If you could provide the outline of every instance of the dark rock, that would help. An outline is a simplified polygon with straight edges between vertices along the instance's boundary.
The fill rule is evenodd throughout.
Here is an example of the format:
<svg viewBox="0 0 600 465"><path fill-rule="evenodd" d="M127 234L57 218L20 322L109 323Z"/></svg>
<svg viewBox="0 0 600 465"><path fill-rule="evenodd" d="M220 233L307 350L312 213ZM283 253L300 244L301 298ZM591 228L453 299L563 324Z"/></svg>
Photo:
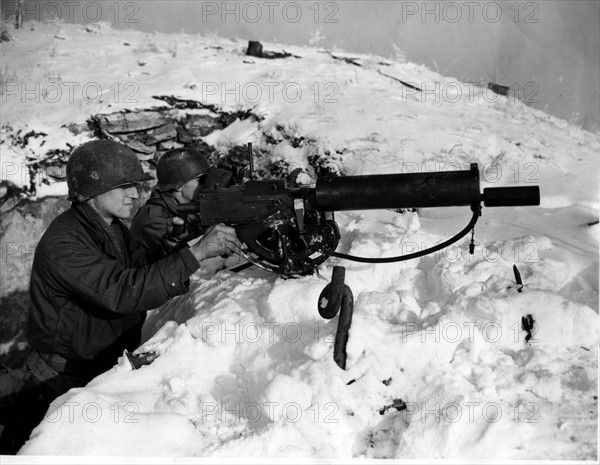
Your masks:
<svg viewBox="0 0 600 465"><path fill-rule="evenodd" d="M106 115L97 115L99 122L104 130L112 134L127 133L141 131L145 131L165 125L167 121L161 113L153 111L141 111L137 112L119 112Z"/></svg>
<svg viewBox="0 0 600 465"><path fill-rule="evenodd" d="M177 137L178 141L185 145L190 143L194 140L192 136L186 128L180 125L177 129Z"/></svg>
<svg viewBox="0 0 600 465"><path fill-rule="evenodd" d="M217 118L212 117L208 115L187 115L182 122L182 124L187 132L193 140L209 135L217 129L221 129L221 121Z"/></svg>
<svg viewBox="0 0 600 465"><path fill-rule="evenodd" d="M507 96L510 90L510 86L505 86L498 84L490 82L486 86L495 93L502 96Z"/></svg>
<svg viewBox="0 0 600 465"><path fill-rule="evenodd" d="M147 145L133 138L122 137L121 139L123 143L124 143L135 152L139 153L137 154L151 155L153 156L156 150L155 147Z"/></svg>
<svg viewBox="0 0 600 465"><path fill-rule="evenodd" d="M176 123L170 122L162 126L160 126L148 131L144 143L147 145L152 145L157 144L161 142L177 138L177 128Z"/></svg>
<svg viewBox="0 0 600 465"><path fill-rule="evenodd" d="M299 58L301 57L284 51L280 52L263 51L263 47L261 43L257 41L249 41L247 50L245 55L266 59L279 59L291 57Z"/></svg>
<svg viewBox="0 0 600 465"><path fill-rule="evenodd" d="M261 43L257 41L249 41L248 46L246 53L249 56L262 57L263 53L263 47Z"/></svg>
<svg viewBox="0 0 600 465"><path fill-rule="evenodd" d="M56 180L62 181L66 180L66 164L52 165L45 167L45 171L46 175Z"/></svg>

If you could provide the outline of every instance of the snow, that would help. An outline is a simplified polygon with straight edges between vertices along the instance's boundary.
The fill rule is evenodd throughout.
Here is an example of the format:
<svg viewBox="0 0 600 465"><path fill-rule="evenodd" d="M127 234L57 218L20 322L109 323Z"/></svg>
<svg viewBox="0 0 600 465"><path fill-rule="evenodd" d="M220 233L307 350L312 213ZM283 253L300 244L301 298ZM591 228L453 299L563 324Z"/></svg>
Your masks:
<svg viewBox="0 0 600 465"><path fill-rule="evenodd" d="M263 134L304 136L307 143L295 149L285 140L270 150L272 157L306 169L308 154L330 152L331 161L350 175L467 169L475 161L482 171L482 187L540 184L541 207L485 208L476 229L476 252L469 256L467 239L430 257L393 264L371 265L329 259L314 276L288 280L253 267L241 272L217 271L222 264L218 259L192 277L191 290L150 313L144 329L144 343L137 351L160 354L151 364L134 371L124 356L113 369L57 399L20 452L29 463L39 456L82 456L144 461L157 457L224 459L348 459L543 460L597 460L598 330L598 224L598 198L600 137L521 103L442 76L422 66L336 51L334 55L358 57L361 68L332 58L325 50L284 46L299 59L263 60L244 56L245 42L182 34L150 36L101 24L92 33L78 25L29 23L2 47L3 60L18 77L16 93L3 93L3 126L45 132L44 144L21 148L6 140L2 146L2 177L21 185L27 182L19 168L27 156L41 156L44 150L78 145L86 136L75 136L62 125L83 122L92 114L160 105L151 95L174 95L213 104L228 110L252 109L263 121L239 121L205 139L220 149L249 142L266 148ZM338 251L373 257L393 256L433 246L461 229L469 219L468 209L450 208L399 214L387 211L348 212L335 214L343 235ZM324 321L317 312L318 295L329 281L334 265L346 266L346 281L356 299L344 372L334 363L332 354L337 320ZM23 83L78 83L71 99L64 85L62 97L51 103L40 94L22 95ZM87 102L79 90L93 82L103 90L102 98ZM431 89L426 95L409 89L379 72ZM529 314L536 320L528 343L521 318ZM53 183L37 196L67 192L64 183ZM513 264L519 269L524 285L521 293L515 283ZM281 50L281 45L265 44L266 50ZM401 398L405 410L393 407Z"/></svg>

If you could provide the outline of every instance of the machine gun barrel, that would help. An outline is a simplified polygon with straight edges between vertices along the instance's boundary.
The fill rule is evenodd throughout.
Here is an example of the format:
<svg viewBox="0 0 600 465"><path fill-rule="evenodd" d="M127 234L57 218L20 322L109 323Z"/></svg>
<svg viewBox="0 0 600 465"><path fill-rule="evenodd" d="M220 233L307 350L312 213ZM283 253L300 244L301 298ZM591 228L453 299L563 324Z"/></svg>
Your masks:
<svg viewBox="0 0 600 465"><path fill-rule="evenodd" d="M342 177L321 179L317 182L314 203L314 208L320 211L333 211L440 207L478 205L482 200L487 207L503 206L539 205L540 197L538 186L518 187L486 188L483 194L480 193L480 185L479 172L475 165L471 170L436 172Z"/></svg>
<svg viewBox="0 0 600 465"><path fill-rule="evenodd" d="M280 204L293 208L294 198L304 198L313 210L323 212L332 211L442 207L479 205L482 201L486 207L519 206L540 205L539 186L485 188L481 194L479 172L476 165L472 165L471 170L337 177L318 179L315 188L288 189L283 181L253 181L241 187L205 191L201 196L198 203L182 204L177 206L178 213L184 214L200 212L204 224L209 225L224 221L239 224L257 220L269 213Z"/></svg>

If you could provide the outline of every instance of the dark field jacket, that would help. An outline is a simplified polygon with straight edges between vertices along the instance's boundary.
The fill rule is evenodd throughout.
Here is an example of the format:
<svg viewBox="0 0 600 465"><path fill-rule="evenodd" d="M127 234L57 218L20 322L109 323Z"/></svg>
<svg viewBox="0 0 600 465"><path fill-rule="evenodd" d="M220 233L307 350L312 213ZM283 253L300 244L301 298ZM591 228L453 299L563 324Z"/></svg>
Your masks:
<svg viewBox="0 0 600 465"><path fill-rule="evenodd" d="M125 348L136 339L139 345L139 332L146 312L163 304L171 297L184 293L188 290L190 276L200 265L187 247L151 265L147 265L144 249L136 243L125 226L118 222L124 237L127 250L126 257L120 259L112 242L76 208L71 207L52 222L37 246L33 263L30 286L31 303L28 326L28 341L37 352L57 354L74 363L82 362L96 374L112 367Z"/></svg>
<svg viewBox="0 0 600 465"><path fill-rule="evenodd" d="M154 190L145 205L141 207L131 223L131 232L136 240L146 249L146 255L149 262L153 262L168 255L186 244L186 242L201 235L205 231L200 226L197 217L193 215L178 215L176 208L178 202L170 196ZM185 225L183 236L176 245L169 244L165 239L170 224L174 216L184 217Z"/></svg>

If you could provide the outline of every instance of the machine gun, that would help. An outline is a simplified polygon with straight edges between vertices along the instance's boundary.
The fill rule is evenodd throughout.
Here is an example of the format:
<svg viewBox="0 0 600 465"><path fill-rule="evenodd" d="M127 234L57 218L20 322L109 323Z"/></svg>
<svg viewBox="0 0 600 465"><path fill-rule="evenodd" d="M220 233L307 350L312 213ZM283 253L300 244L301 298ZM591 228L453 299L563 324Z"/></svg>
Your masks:
<svg viewBox="0 0 600 465"><path fill-rule="evenodd" d="M247 260L259 267L289 277L312 274L318 266L331 256L368 263L386 263L411 259L432 253L450 245L472 231L481 213L481 202L487 207L540 205L539 186L486 188L480 194L480 178L477 164L471 164L470 170L341 177L326 177L318 180L314 186L289 187L285 180L271 180L249 181L240 186L221 188L217 186L202 191L197 202L177 205L179 214L198 214L202 227L221 223L234 227L239 239L249 249L244 254ZM447 241L422 251L397 257L377 259L352 256L336 252L341 235L334 218L334 211L420 208L452 206L471 206L472 218L465 228ZM472 239L469 252L473 253L474 243Z"/></svg>

